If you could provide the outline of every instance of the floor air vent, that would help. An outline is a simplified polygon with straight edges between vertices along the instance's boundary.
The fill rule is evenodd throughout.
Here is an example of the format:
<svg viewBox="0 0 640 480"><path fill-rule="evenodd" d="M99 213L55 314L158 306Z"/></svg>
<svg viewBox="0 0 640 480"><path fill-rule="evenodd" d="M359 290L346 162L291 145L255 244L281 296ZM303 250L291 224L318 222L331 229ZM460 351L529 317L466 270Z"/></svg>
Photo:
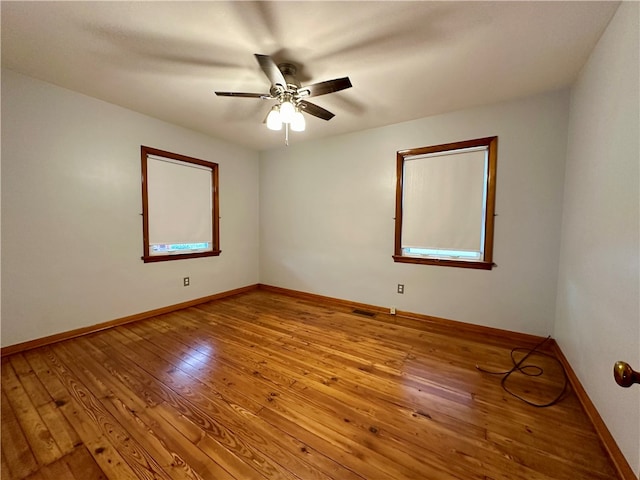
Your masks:
<svg viewBox="0 0 640 480"><path fill-rule="evenodd" d="M364 310L358 309L354 309L352 312L352 313L369 317L374 317L375 315L375 313Z"/></svg>

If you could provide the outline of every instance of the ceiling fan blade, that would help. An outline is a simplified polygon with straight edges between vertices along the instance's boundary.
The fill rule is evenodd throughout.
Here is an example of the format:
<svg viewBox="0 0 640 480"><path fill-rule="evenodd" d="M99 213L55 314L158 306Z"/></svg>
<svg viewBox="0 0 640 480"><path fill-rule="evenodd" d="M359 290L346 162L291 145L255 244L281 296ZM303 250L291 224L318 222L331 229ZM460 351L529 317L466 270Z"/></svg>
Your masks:
<svg viewBox="0 0 640 480"><path fill-rule="evenodd" d="M298 94L311 97L323 95L346 89L352 87L350 80L348 77L341 78L325 81L302 87L298 90Z"/></svg>
<svg viewBox="0 0 640 480"><path fill-rule="evenodd" d="M298 102L298 105L304 112L322 119L327 121L336 116L331 112L325 109L307 101L302 100Z"/></svg>
<svg viewBox="0 0 640 480"><path fill-rule="evenodd" d="M279 85L286 89L287 83L282 73L276 64L270 56L258 54L254 54L260 66L271 83L273 85Z"/></svg>
<svg viewBox="0 0 640 480"><path fill-rule="evenodd" d="M238 92L221 92L217 91L214 93L218 96L241 97L250 98L254 98L269 99L274 98L269 94L252 93Z"/></svg>

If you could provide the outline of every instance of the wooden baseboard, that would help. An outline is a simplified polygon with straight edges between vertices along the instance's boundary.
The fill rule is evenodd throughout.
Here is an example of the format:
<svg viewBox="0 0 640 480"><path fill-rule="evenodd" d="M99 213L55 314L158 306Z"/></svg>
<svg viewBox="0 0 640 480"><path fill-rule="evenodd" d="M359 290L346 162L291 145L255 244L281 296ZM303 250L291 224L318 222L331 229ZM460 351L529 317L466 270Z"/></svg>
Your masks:
<svg viewBox="0 0 640 480"><path fill-rule="evenodd" d="M415 320L441 328L450 329L459 333L469 335L481 335L485 338L491 337L512 342L526 346L538 344L546 338L544 337L479 325L462 322L405 311L396 311L395 316ZM364 309L372 312L389 314L388 308L320 295L263 284L258 284L259 289L306 300L340 306L348 308Z"/></svg>
<svg viewBox="0 0 640 480"><path fill-rule="evenodd" d="M614 439L602 418L578 378L566 357L557 343L553 341L552 346L554 353L563 366L566 372L571 386L584 410L592 423L601 442L612 462L618 476L619 480L638 480L626 459Z"/></svg>
<svg viewBox="0 0 640 480"><path fill-rule="evenodd" d="M341 306L342 307L364 309L377 313L389 313L389 309L381 307L362 303L353 302L349 300L341 299L295 290L279 287L263 284L258 284L258 289L285 295L292 297L315 302Z"/></svg>
<svg viewBox="0 0 640 480"><path fill-rule="evenodd" d="M248 292L257 289L259 285L256 284L247 286L172 305L140 313L117 319L48 336L0 348L0 357L4 357L12 354L18 353L73 338L141 320L183 309L210 301Z"/></svg>

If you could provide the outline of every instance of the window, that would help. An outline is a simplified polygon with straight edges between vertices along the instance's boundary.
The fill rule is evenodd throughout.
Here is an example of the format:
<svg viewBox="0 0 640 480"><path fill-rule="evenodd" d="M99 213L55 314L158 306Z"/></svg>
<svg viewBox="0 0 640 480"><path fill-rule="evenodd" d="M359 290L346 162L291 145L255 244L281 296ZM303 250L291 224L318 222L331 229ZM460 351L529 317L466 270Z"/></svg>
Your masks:
<svg viewBox="0 0 640 480"><path fill-rule="evenodd" d="M441 145L397 151L397 176L394 261L400 262L482 269L490 270L493 264L492 258L497 154L497 137L484 138Z"/></svg>
<svg viewBox="0 0 640 480"><path fill-rule="evenodd" d="M144 262L152 262L220 255L219 247L218 164L148 147L141 146L142 172L143 227L144 253L142 258Z"/></svg>

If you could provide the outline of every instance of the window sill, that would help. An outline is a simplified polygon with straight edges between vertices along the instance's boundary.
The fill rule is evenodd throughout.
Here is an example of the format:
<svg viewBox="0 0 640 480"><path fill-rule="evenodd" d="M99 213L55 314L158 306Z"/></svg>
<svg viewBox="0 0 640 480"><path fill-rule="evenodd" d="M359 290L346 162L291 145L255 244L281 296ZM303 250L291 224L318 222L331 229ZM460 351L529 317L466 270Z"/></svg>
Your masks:
<svg viewBox="0 0 640 480"><path fill-rule="evenodd" d="M394 262L399 263L407 263L428 265L432 265L454 267L487 270L491 270L494 266L493 262L470 260L455 260L431 258L413 257L397 255L393 255Z"/></svg>
<svg viewBox="0 0 640 480"><path fill-rule="evenodd" d="M221 250L213 250L215 251L200 252L196 253L184 254L163 255L145 256L140 257L145 263L166 261L196 258L215 256L219 256L221 254Z"/></svg>

